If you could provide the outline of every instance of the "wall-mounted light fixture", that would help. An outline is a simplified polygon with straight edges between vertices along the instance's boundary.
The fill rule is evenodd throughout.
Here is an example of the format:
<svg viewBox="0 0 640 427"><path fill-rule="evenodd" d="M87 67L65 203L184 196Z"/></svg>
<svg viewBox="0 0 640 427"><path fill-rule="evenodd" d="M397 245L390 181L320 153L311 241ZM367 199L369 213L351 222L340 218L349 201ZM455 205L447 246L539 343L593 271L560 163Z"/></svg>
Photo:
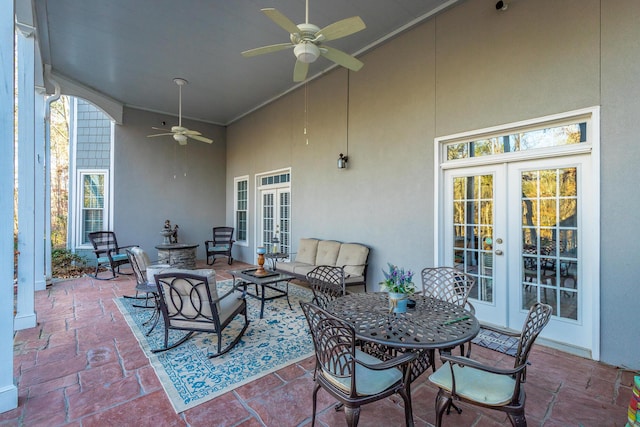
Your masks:
<svg viewBox="0 0 640 427"><path fill-rule="evenodd" d="M348 156L345 156L341 153L340 152L337 162L337 166L339 169L343 169L347 167L348 160Z"/></svg>

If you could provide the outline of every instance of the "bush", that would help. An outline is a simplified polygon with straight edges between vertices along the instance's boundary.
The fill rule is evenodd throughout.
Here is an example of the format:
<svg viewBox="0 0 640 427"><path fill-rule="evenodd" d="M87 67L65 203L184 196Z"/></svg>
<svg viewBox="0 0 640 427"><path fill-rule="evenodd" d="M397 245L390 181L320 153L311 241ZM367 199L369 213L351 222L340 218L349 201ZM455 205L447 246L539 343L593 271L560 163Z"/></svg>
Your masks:
<svg viewBox="0 0 640 427"><path fill-rule="evenodd" d="M51 254L52 270L52 277L65 278L80 277L91 268L87 266L87 260L83 257L73 253L67 249L53 249Z"/></svg>

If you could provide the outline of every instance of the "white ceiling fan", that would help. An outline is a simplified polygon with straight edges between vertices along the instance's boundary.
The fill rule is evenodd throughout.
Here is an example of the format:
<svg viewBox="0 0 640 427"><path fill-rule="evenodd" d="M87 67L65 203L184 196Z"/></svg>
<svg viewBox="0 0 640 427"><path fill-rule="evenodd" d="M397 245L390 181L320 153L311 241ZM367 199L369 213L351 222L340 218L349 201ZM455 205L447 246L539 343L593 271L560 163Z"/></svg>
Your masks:
<svg viewBox="0 0 640 427"><path fill-rule="evenodd" d="M249 57L292 48L297 59L294 68L293 80L297 82L303 81L306 77L310 63L315 61L321 55L337 64L354 71L361 69L364 64L353 56L334 48L324 45L324 42L338 39L352 34L367 28L360 17L356 16L338 21L321 29L313 24L309 23L309 4L307 0L305 22L297 25L280 12L272 8L261 9L263 13L281 27L290 33L290 42L260 47L242 52L242 56Z"/></svg>
<svg viewBox="0 0 640 427"><path fill-rule="evenodd" d="M179 86L179 122L178 126L172 126L170 130L161 128L151 127L155 130L164 131L164 133L149 135L147 137L169 136L170 135L181 145L187 145L187 138L190 138L199 141L211 144L214 140L202 136L200 132L188 129L182 126L182 99L181 95L182 91L182 86L188 84L187 80L180 78L174 78L173 81Z"/></svg>

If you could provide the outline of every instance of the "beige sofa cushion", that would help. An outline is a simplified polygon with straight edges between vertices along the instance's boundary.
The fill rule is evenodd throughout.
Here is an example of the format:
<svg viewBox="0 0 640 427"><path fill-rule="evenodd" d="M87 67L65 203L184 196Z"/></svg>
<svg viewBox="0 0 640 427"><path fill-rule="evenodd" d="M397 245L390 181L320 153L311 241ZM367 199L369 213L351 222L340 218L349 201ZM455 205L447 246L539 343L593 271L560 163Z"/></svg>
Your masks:
<svg viewBox="0 0 640 427"><path fill-rule="evenodd" d="M313 265L315 263L317 252L319 239L302 238L299 243L298 250L295 261L300 263L304 263Z"/></svg>
<svg viewBox="0 0 640 427"><path fill-rule="evenodd" d="M315 260L312 264L316 266L325 265L335 266L338 258L338 254L340 250L341 243L337 241L326 240L322 240L318 242L317 254Z"/></svg>
<svg viewBox="0 0 640 427"><path fill-rule="evenodd" d="M337 260L335 264L337 266L344 266L345 276L361 276L364 274L365 264L368 256L369 250L366 246L353 243L343 243L340 248Z"/></svg>

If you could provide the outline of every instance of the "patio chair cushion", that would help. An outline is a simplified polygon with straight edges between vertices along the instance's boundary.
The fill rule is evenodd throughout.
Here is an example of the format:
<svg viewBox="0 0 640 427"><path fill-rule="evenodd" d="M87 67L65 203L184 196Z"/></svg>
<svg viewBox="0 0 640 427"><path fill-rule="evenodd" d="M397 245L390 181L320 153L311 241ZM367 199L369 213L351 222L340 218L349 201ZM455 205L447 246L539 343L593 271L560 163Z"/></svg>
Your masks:
<svg viewBox="0 0 640 427"><path fill-rule="evenodd" d="M402 372L395 367L383 370L372 370L357 363L355 364L356 374L356 388L357 394L361 396L377 394L387 389L402 379ZM324 376L332 383L348 394L351 386L351 377L337 377L326 371L323 371ZM382 361L373 356L356 349L355 353L356 359L371 365L382 363Z"/></svg>
<svg viewBox="0 0 640 427"><path fill-rule="evenodd" d="M144 273L149 265L152 264L148 255L140 246L136 246L129 249L136 258L136 260L141 271Z"/></svg>
<svg viewBox="0 0 640 427"><path fill-rule="evenodd" d="M122 254L112 254L112 257L111 257L114 262L123 261L128 259L126 253ZM109 258L107 256L97 257L97 262L100 263L107 263L109 262Z"/></svg>
<svg viewBox="0 0 640 427"><path fill-rule="evenodd" d="M453 365L456 381L456 394L465 398L495 406L506 405L511 401L516 383L515 379L509 376L496 374L469 367L462 367L458 365ZM438 386L450 392L452 388L451 370L449 366L449 362L445 362L438 370L429 377L429 380Z"/></svg>

